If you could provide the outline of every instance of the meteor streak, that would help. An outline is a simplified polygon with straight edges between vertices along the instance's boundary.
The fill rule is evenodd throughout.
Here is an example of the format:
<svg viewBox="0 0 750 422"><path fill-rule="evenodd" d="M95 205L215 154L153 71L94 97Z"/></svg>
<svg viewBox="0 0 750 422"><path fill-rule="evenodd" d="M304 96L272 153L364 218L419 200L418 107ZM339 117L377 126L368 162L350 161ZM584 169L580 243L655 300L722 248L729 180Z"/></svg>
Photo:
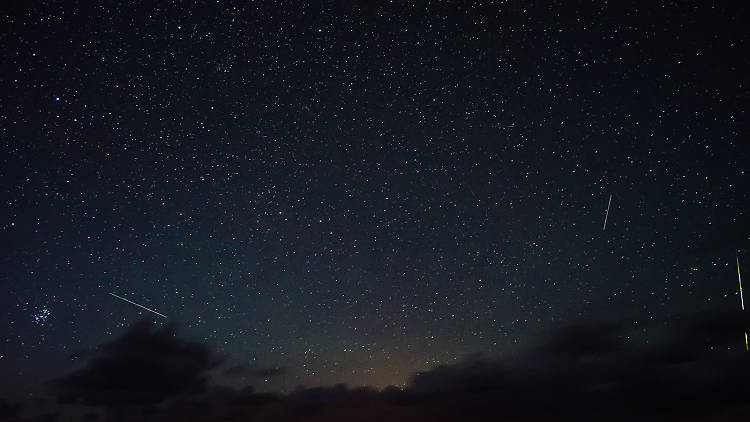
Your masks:
<svg viewBox="0 0 750 422"><path fill-rule="evenodd" d="M123 297L117 295L113 293L108 293L111 295L115 297L135 305L148 311L158 315L164 318L168 318L167 316L156 311L148 308L130 300Z"/></svg>
<svg viewBox="0 0 750 422"><path fill-rule="evenodd" d="M738 252L736 255L737 270L739 286L739 290L741 302L741 308L744 312L744 300L743 296L741 280L741 276L739 263ZM746 351L750 351L750 348L748 344L748 338L747 329L745 332L745 339Z"/></svg>
<svg viewBox="0 0 750 422"><path fill-rule="evenodd" d="M609 212L612 198L612 196L610 193L609 198L608 205L606 211L604 223L603 228L603 232L606 228L606 226Z"/></svg>
<svg viewBox="0 0 750 422"><path fill-rule="evenodd" d="M739 290L741 301L741 309L743 310L745 309L744 304L743 292L742 291L741 276L739 263L738 254L736 254L737 269L739 286Z"/></svg>

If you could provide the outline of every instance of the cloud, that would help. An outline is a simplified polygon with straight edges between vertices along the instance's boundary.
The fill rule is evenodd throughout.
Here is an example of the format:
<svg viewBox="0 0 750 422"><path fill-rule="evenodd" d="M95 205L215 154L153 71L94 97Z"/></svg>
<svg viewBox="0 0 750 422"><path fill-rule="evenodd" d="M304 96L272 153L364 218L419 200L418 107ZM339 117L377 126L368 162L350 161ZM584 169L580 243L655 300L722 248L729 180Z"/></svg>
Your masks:
<svg viewBox="0 0 750 422"><path fill-rule="evenodd" d="M181 394L200 392L206 388L208 381L208 371L218 365L220 361L207 345L178 339L172 326L156 330L153 321L143 320L135 324L120 337L111 342L100 347L85 367L50 383L60 400L66 402L80 402L84 404L109 406L128 404L146 404L157 403Z"/></svg>
<svg viewBox="0 0 750 422"><path fill-rule="evenodd" d="M430 371L415 375L407 391L438 399L440 403L451 403L451 407L484 415L539 418L555 415L556 420L605 417L609 420L643 420L644 415L671 420L695 420L734 411L750 417L750 387L750 354L745 351L742 342L743 331L748 321L737 314L721 314L698 317L694 316L672 324L658 343L650 347L639 347L625 342L628 331L622 324L582 323L553 330L537 346L518 356L506 359L468 361L457 365L438 367Z"/></svg>
<svg viewBox="0 0 750 422"><path fill-rule="evenodd" d="M19 414L22 407L21 403L13 402L0 398L0 421L9 420Z"/></svg>
<svg viewBox="0 0 750 422"><path fill-rule="evenodd" d="M525 352L505 358L473 357L458 364L441 366L416 374L404 390L391 388L381 391L365 388L351 389L344 386L300 388L287 395L255 392L251 387L239 390L210 384L206 375L218 362L206 346L179 340L170 329L154 330L152 323L140 322L118 339L102 347L92 358L88 366L54 383L60 398L104 406L106 420L173 421L245 421L249 420L362 421L396 420L419 421L541 421L592 420L625 421L631 420L730 421L750 420L750 353L745 352L742 337L748 321L738 312L680 317L663 330L656 344L639 345L627 340L634 330L626 324L614 322L583 322L551 330ZM270 370L243 365L226 369L261 376L270 376L285 372L282 368ZM125 376L115 382L112 376Z"/></svg>
<svg viewBox="0 0 750 422"><path fill-rule="evenodd" d="M274 367L272 368L260 368L252 370L251 373L254 376L258 378L269 378L278 376L286 374L286 369L282 367Z"/></svg>
<svg viewBox="0 0 750 422"><path fill-rule="evenodd" d="M284 367L266 367L268 368L259 367L245 363L241 363L224 368L221 372L224 375L231 377L243 377L266 378L270 378L287 374L287 369Z"/></svg>

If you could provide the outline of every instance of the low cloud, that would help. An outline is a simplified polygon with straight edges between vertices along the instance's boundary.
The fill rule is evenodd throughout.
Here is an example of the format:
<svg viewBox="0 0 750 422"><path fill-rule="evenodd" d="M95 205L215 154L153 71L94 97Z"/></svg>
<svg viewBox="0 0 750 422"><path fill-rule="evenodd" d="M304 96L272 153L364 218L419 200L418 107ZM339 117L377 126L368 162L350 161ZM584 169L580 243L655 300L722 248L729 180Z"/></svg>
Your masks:
<svg viewBox="0 0 750 422"><path fill-rule="evenodd" d="M101 406L136 405L154 404L184 394L194 394L205 390L208 384L207 372L221 362L205 344L183 340L177 337L173 327L156 329L153 321L143 320L136 323L120 337L100 347L85 367L62 378L52 381L50 385L62 402Z"/></svg>
<svg viewBox="0 0 750 422"><path fill-rule="evenodd" d="M750 421L750 357L741 341L748 321L739 313L681 317L669 325L655 344L638 345L628 341L633 327L617 322L586 322L553 329L526 351L503 359L475 357L455 365L440 366L414 375L406 389L389 388L381 391L367 388L350 389L345 386L300 388L290 394L258 393L251 388L237 389L212 385L208 375L221 362L206 345L178 339L171 328L157 329L148 321L139 322L119 338L101 347L91 358L87 366L50 384L60 401L93 409L86 414L87 420L114 421L246 421L250 420L361 421L401 420L412 421L564 421L568 420L647 421ZM223 370L263 377L283 374L285 369L236 366ZM6 417L17 418L18 408L0 401L0 409Z"/></svg>
<svg viewBox="0 0 750 422"><path fill-rule="evenodd" d="M284 375L287 373L287 369L283 367L269 367L265 368L243 363L229 366L221 371L222 374L231 377L242 377L265 378L263 379Z"/></svg>

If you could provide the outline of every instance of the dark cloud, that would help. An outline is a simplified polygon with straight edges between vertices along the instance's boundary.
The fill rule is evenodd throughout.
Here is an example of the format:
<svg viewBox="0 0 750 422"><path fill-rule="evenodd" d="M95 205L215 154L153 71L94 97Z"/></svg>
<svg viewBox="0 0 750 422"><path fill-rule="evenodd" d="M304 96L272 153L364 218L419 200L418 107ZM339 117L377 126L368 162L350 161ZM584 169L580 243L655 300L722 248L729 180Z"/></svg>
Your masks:
<svg viewBox="0 0 750 422"><path fill-rule="evenodd" d="M235 364L222 369L221 374L231 377L238 377L245 376L249 373L251 366L245 363Z"/></svg>
<svg viewBox="0 0 750 422"><path fill-rule="evenodd" d="M252 375L259 378L269 378L278 376L286 374L286 369L282 367L276 367L272 368L261 368L251 371Z"/></svg>
<svg viewBox="0 0 750 422"><path fill-rule="evenodd" d="M222 374L231 377L244 377L267 378L283 375L287 373L287 369L283 367L272 367L264 368L244 363L229 366L221 371Z"/></svg>
<svg viewBox="0 0 750 422"><path fill-rule="evenodd" d="M8 401L8 400L0 398L0 421L4 420L8 420L18 415L22 407L21 403Z"/></svg>
<svg viewBox="0 0 750 422"><path fill-rule="evenodd" d="M60 400L67 402L81 402L85 404L110 406L111 405L156 403L181 394L199 392L206 388L208 380L207 372L221 362L206 345L178 339L172 327L157 329L152 321L144 320L135 324L120 337L100 348L85 367L51 383Z"/></svg>
<svg viewBox="0 0 750 422"><path fill-rule="evenodd" d="M535 348L511 359L471 361L453 366L444 366L415 376L408 391L427 394L447 400L452 400L456 407L490 415L498 411L507 416L522 417L530 415L578 418L605 417L609 420L643 420L644 415L651 415L656 421L660 418L676 418L680 420L700 420L732 410L749 416L750 390L746 381L750 375L750 355L744 350L743 333L749 322L739 313L722 313L709 316L684 318L661 330L662 337L653 346L634 346L625 341L628 331L622 324L585 323L554 330Z"/></svg>
<svg viewBox="0 0 750 422"><path fill-rule="evenodd" d="M151 323L139 323L120 338L101 348L87 367L64 378L55 384L61 397L105 406L108 420L171 421L224 421L271 420L342 421L410 420L419 421L478 420L540 421L591 420L626 421L630 420L737 421L750 419L750 356L742 343L748 321L739 313L677 318L668 328L663 327L658 342L648 345L633 345L627 340L632 328L625 324L602 322L577 324L552 330L526 351L515 356L499 359L474 357L458 364L441 366L415 375L405 390L390 388L380 391L367 388L351 389L343 385L315 388L300 388L287 395L255 392L250 386L241 390L209 385L205 373L215 366L215 359L205 346L180 340L168 329L154 330ZM227 369L259 375L264 370L245 365ZM261 374L270 376L284 371L275 369ZM122 380L111 380L115 376L124 376Z"/></svg>

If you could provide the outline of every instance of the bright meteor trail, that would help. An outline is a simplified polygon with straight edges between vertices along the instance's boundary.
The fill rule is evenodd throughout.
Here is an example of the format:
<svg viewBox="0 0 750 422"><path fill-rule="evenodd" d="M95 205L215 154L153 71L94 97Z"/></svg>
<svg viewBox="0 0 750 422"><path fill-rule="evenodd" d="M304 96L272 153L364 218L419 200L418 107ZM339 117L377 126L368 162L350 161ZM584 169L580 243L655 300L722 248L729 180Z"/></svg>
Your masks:
<svg viewBox="0 0 750 422"><path fill-rule="evenodd" d="M117 295L113 293L108 293L111 295L115 297L123 300L130 303L142 308L148 311L158 315L164 318L168 318L167 316L156 311L148 308L130 300L123 297Z"/></svg>
<svg viewBox="0 0 750 422"><path fill-rule="evenodd" d="M741 307L743 311L745 309L744 304L743 292L742 291L741 276L739 263L738 254L736 255L737 269L739 286L739 290L741 301Z"/></svg>

